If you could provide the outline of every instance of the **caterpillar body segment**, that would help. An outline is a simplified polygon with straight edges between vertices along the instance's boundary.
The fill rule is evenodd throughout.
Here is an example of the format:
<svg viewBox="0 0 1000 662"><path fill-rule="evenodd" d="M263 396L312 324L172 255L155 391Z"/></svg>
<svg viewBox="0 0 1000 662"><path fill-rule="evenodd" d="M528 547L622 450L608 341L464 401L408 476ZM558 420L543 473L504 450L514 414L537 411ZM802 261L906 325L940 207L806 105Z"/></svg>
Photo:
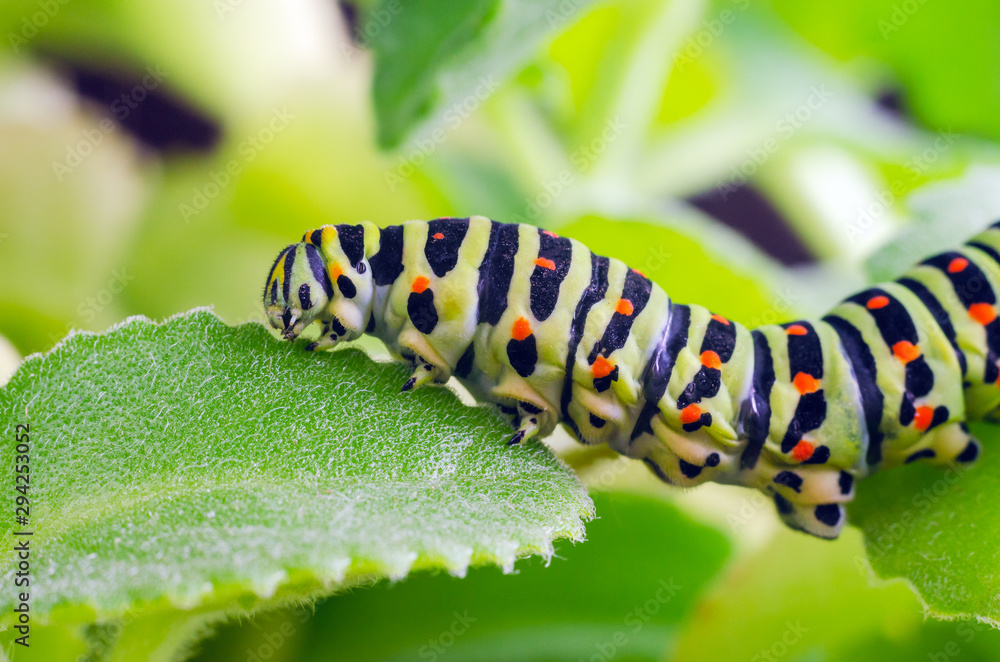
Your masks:
<svg viewBox="0 0 1000 662"><path fill-rule="evenodd" d="M917 461L970 463L978 457L981 445L969 435L965 420L990 416L1000 404L1000 328L996 293L1000 291L1000 227L992 226L964 247L929 258L896 281L877 285L848 298L820 320L803 320L751 330L702 307L672 302L661 287L619 260L595 255L584 244L538 228L475 217L412 221L380 229L373 224L323 226L280 252L268 276L263 299L269 322L291 340L316 321L323 327L311 349L322 349L367 333L379 337L396 357L413 365L403 391L458 376L477 397L497 403L515 422L510 444L549 434L561 421L583 443L605 443L623 455L642 460L663 481L684 486L710 481L754 487L771 496L786 524L820 537L835 538L845 522L844 505L853 498L856 480L875 470Z"/></svg>

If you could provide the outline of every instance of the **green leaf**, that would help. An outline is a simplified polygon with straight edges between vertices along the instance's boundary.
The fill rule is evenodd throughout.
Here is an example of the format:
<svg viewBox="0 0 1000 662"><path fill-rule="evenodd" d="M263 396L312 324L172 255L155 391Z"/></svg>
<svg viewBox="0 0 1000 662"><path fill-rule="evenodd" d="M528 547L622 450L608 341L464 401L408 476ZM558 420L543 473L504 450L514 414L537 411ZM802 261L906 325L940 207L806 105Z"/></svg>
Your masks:
<svg viewBox="0 0 1000 662"><path fill-rule="evenodd" d="M916 463L902 469L881 472L865 480L849 510L852 522L865 532L867 557L875 571L882 578L904 577L917 590L930 612L941 618L976 618L1000 625L1000 576L996 571L1000 558L1000 512L995 508L994 497L1000 490L1000 427L988 424L974 424L969 428L983 443L985 450L979 461L970 468L950 467L943 469Z"/></svg>
<svg viewBox="0 0 1000 662"><path fill-rule="evenodd" d="M996 75L1000 54L995 37L1000 25L1000 5L990 0L971 0L960 5L912 0L850 0L838 3L805 3L794 0L776 0L774 7L797 30L815 44L845 61L872 59L880 61L892 68L905 90L904 102L919 119L936 129L972 132L995 138L1000 137L1000 79ZM931 48L928 44L942 44L947 48Z"/></svg>
<svg viewBox="0 0 1000 662"><path fill-rule="evenodd" d="M827 659L831 661L855 662L859 660L933 660L941 662L953 659L965 662L995 662L1000 645L1000 631L987 624L971 620L961 620L954 622L945 622L928 619L917 628L908 629L901 634L898 630L903 628L892 628L864 640L843 647Z"/></svg>
<svg viewBox="0 0 1000 662"><path fill-rule="evenodd" d="M573 662L580 660L660 660L686 615L725 563L730 547L722 534L689 519L673 506L654 498L594 493L600 518L588 525L588 542L583 545L558 544L558 554L548 566L536 558L525 562L516 575L503 575L491 568L473 570L464 581L442 575L415 575L396 585L382 583L371 590L338 595L318 605L312 618L298 610L283 610L258 618L254 624L235 624L222 628L219 638L209 643L196 660L219 662L245 662L248 651L266 653L269 637L282 660L399 660L432 659Z"/></svg>
<svg viewBox="0 0 1000 662"><path fill-rule="evenodd" d="M376 363L355 349L312 355L299 346L276 340L258 323L229 328L208 311L195 311L158 324L136 317L103 335L74 334L47 355L30 357L0 393L4 476L3 513L14 514L15 424L30 424L30 523L32 558L32 613L62 623L115 617L146 606L208 609L255 606L260 601L298 599L380 577L401 578L416 568L441 568L460 575L471 565L494 563L510 570L516 558L532 553L551 557L553 537L584 538L582 519L593 515L592 503L576 478L539 443L508 449L509 423L493 408L465 406L448 388L426 388L400 394L408 369L395 363ZM0 595L0 618L9 626L14 591ZM0 546L9 551L20 538L9 528L0 537ZM14 564L4 563L4 584L11 585Z"/></svg>
<svg viewBox="0 0 1000 662"><path fill-rule="evenodd" d="M907 203L917 222L907 226L869 258L867 265L871 279L875 282L897 278L921 259L959 245L985 229L1000 216L1000 168L979 166L969 170L963 177L926 185L908 196Z"/></svg>
<svg viewBox="0 0 1000 662"><path fill-rule="evenodd" d="M379 143L384 148L396 147L419 123L441 113L448 126L460 124L494 92L505 78L534 54L548 34L567 25L590 0L546 0L539 2L528 0L384 0L368 15L363 33L373 35L372 44L376 59L373 88Z"/></svg>

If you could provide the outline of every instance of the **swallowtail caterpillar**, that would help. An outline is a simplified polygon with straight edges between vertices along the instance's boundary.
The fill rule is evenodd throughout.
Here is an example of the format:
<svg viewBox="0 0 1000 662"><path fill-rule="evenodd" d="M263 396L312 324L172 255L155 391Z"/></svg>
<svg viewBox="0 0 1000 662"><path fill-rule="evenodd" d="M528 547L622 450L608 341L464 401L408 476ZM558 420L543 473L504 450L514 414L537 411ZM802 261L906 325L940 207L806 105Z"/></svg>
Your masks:
<svg viewBox="0 0 1000 662"><path fill-rule="evenodd" d="M267 277L263 301L268 319L290 341L315 321L323 326L311 349L323 349L366 333L379 337L394 354L414 367L403 391L456 376L476 395L513 414L516 430L509 443L550 434L560 421L584 444L605 443L621 454L644 461L661 480L684 487L710 481L755 487L771 497L788 526L825 538L836 538L845 521L844 504L853 498L856 480L874 471L915 461L972 463L981 446L968 432L964 421L985 417L1000 405L1000 321L996 310L1000 281L1000 222L962 247L927 259L894 282L879 284L850 297L821 319L749 329L699 306L674 303L658 285L619 260L595 255L581 243L529 225L505 224L478 217L409 222L380 229L373 224L323 226L281 251Z"/></svg>

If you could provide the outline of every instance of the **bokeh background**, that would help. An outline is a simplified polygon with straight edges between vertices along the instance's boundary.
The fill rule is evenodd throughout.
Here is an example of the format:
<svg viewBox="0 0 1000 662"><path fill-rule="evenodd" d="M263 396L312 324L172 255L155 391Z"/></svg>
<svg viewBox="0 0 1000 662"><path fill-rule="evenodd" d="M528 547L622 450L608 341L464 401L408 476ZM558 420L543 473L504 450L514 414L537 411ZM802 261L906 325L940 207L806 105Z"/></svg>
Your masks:
<svg viewBox="0 0 1000 662"><path fill-rule="evenodd" d="M552 228L640 268L678 300L700 303L752 326L821 312L864 282L897 274L913 257L970 235L1000 215L1000 5L984 0L847 0L834 4L791 0L443 1L336 2L332 0L3 0L0 19L0 367L9 372L21 356L49 349L72 329L102 330L132 314L161 318L198 306L212 306L230 324L262 318L258 294L277 250L320 224L478 214ZM462 579L430 574L364 588L310 605L244 618L214 630L191 653L198 660L471 659L482 660L711 660L1000 659L1000 634L978 622L925 620L920 602L904 584L872 582L859 532L850 529L832 545L783 530L762 498L713 485L686 492L663 488L638 467L555 436L550 444L591 485L600 513L584 545L563 545L549 567L528 559L513 576L485 567Z"/></svg>

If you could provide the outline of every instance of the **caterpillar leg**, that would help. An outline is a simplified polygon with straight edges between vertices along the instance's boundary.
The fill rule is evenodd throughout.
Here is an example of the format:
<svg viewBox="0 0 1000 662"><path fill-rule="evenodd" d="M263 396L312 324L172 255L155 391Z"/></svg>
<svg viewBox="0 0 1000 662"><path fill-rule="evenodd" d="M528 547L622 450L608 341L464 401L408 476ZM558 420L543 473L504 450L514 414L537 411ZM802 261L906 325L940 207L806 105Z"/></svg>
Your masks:
<svg viewBox="0 0 1000 662"><path fill-rule="evenodd" d="M520 418L518 430L506 444L510 446L520 444L538 435L539 430L538 419L536 415L531 415Z"/></svg>
<svg viewBox="0 0 1000 662"><path fill-rule="evenodd" d="M508 377L498 386L490 390L488 398L499 405L501 411L511 415L517 431L506 444L516 445L537 436L544 437L551 433L559 421L559 417L540 395L525 381L518 377Z"/></svg>
<svg viewBox="0 0 1000 662"><path fill-rule="evenodd" d="M333 320L324 321L321 330L320 337L315 341L306 346L306 351L318 351L331 348L339 342L341 337L346 334L346 330L335 317Z"/></svg>
<svg viewBox="0 0 1000 662"><path fill-rule="evenodd" d="M905 463L921 460L938 465L948 464L952 462L957 462L961 464L971 464L979 457L981 450L981 443L970 434L965 424L961 422L955 422L935 429L923 438L906 459Z"/></svg>
<svg viewBox="0 0 1000 662"><path fill-rule="evenodd" d="M419 355L413 354L410 360L413 367L413 371L410 377L402 387L400 391L405 392L430 382L443 383L449 379L450 375L450 371L443 367L434 365L428 362Z"/></svg>
<svg viewBox="0 0 1000 662"><path fill-rule="evenodd" d="M633 442L628 450L629 455L642 458L659 478L670 484L686 487L691 487L711 480L720 481L733 471L738 460L704 433L695 437L678 434L669 428L659 415L650 420L652 434L643 435Z"/></svg>
<svg viewBox="0 0 1000 662"><path fill-rule="evenodd" d="M568 409L570 419L576 424L571 428L581 443L588 444L610 443L619 453L627 450L623 444L614 445L620 435L620 425L628 420L628 415L617 399L605 398L575 384Z"/></svg>
<svg viewBox="0 0 1000 662"><path fill-rule="evenodd" d="M514 423L518 430L507 443L507 445L517 445L537 436L548 434L557 422L554 413L547 407L539 407L529 401L515 401L515 407L506 407L502 406L502 410L514 416Z"/></svg>
<svg viewBox="0 0 1000 662"><path fill-rule="evenodd" d="M845 511L843 505L853 499L855 480L851 473L833 467L817 465L813 466L769 467L767 463L761 463L760 470L770 472L770 484L763 488L772 493L780 517L788 525L816 536L831 539L837 537L845 521Z"/></svg>
<svg viewBox="0 0 1000 662"><path fill-rule="evenodd" d="M429 343L424 335L412 330L402 332L399 342L399 353L402 358L409 361L413 370L411 376L404 384L401 390L405 392L430 382L441 383L447 382L451 375L451 369L446 362L434 349Z"/></svg>
<svg viewBox="0 0 1000 662"><path fill-rule="evenodd" d="M797 503L787 500L779 493L775 493L773 497L780 517L785 524L791 528L805 532L824 539L834 539L838 537L845 521L846 512L843 505L839 503L807 504Z"/></svg>

